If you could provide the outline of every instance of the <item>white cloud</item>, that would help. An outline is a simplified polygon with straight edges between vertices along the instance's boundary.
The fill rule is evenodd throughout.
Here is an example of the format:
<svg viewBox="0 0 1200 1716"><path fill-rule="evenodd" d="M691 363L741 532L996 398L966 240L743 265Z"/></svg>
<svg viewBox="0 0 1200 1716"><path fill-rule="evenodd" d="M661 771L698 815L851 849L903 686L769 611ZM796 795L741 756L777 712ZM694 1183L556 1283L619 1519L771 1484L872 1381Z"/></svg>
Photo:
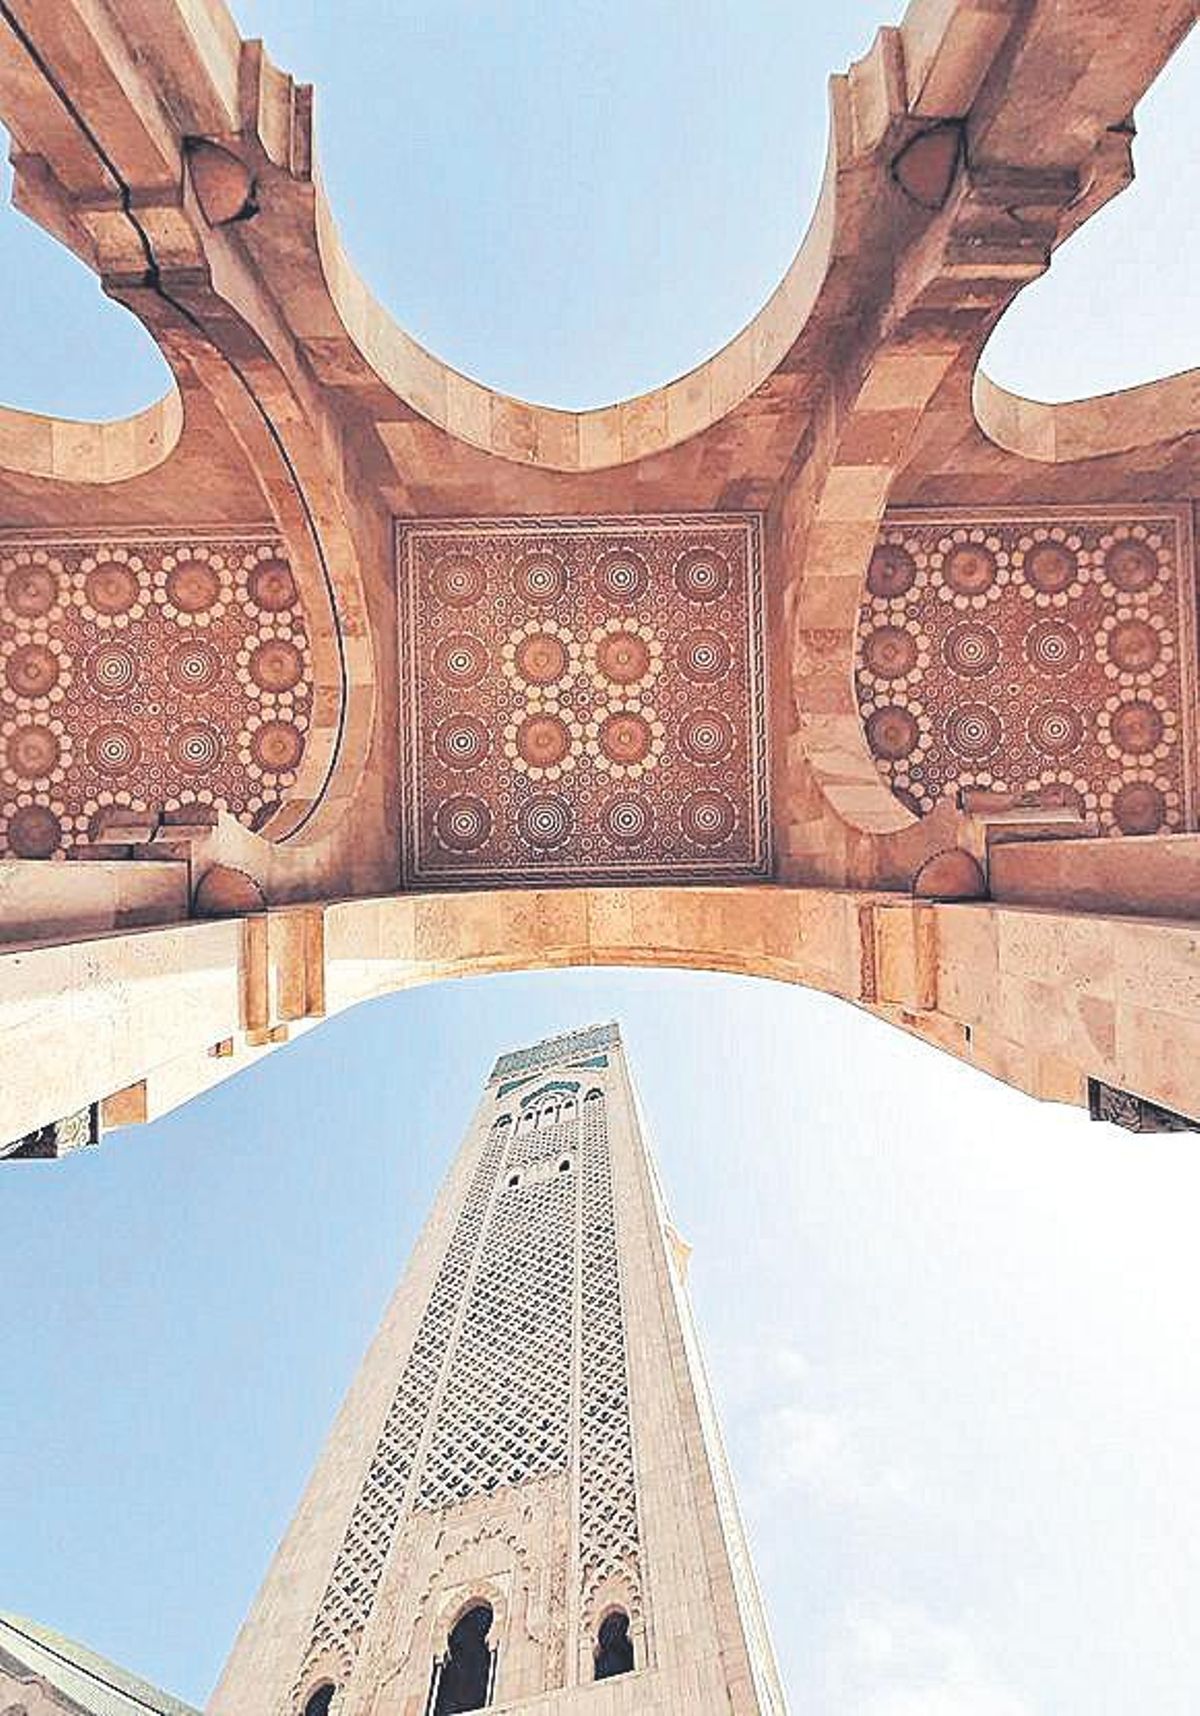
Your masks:
<svg viewBox="0 0 1200 1716"><path fill-rule="evenodd" d="M1034 1716L1033 1708L1020 1694L1005 1686L986 1660L976 1640L965 1628L935 1619L918 1604L880 1603L860 1606L846 1615L831 1651L828 1672L832 1708L838 1716Z"/></svg>
<svg viewBox="0 0 1200 1716"><path fill-rule="evenodd" d="M814 1365L796 1347L784 1342L741 1348L723 1367L726 1386L733 1377L737 1439L745 1452L743 1482L753 1503L785 1491L805 1494L828 1506L844 1506L906 1500L912 1488L902 1473L891 1464L873 1457L868 1427L853 1416L816 1403L822 1383Z"/></svg>
<svg viewBox="0 0 1200 1716"><path fill-rule="evenodd" d="M800 1491L832 1506L907 1500L911 1489L903 1474L891 1465L874 1461L863 1447L863 1438L850 1420L832 1412L795 1403L765 1413L760 1422L760 1465L768 1488Z"/></svg>

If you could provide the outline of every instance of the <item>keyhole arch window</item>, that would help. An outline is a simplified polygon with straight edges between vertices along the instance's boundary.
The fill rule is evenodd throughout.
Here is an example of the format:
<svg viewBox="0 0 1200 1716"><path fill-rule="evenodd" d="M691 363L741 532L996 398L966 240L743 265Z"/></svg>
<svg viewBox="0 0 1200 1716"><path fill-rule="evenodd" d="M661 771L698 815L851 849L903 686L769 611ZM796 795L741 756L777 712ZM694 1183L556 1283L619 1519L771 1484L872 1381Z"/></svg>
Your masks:
<svg viewBox="0 0 1200 1716"><path fill-rule="evenodd" d="M489 1637L495 1614L490 1603L482 1599L466 1609L450 1628L444 1654L434 1661L428 1706L429 1716L459 1716L485 1708L491 1703L495 1685L496 1653Z"/></svg>
<svg viewBox="0 0 1200 1716"><path fill-rule="evenodd" d="M617 1608L610 1611L605 1615L598 1628L594 1650L594 1679L598 1681L632 1672L635 1666L634 1646L630 1634L630 1616L625 1610Z"/></svg>
<svg viewBox="0 0 1200 1716"><path fill-rule="evenodd" d="M329 1716L330 1711L336 1688L332 1681L326 1681L321 1683L310 1692L303 1705L303 1716Z"/></svg>

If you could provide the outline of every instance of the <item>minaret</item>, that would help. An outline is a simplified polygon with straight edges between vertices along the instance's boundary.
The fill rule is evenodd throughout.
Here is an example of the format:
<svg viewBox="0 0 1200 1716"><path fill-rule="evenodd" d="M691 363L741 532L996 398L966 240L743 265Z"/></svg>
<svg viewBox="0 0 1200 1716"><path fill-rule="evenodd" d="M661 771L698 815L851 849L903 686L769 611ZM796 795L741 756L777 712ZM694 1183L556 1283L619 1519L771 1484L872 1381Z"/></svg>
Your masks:
<svg viewBox="0 0 1200 1716"><path fill-rule="evenodd" d="M605 1024L500 1057L436 1206L215 1692L210 1716L447 1716L483 1708L603 1716L762 1716L784 1706L682 1284L685 1249L669 1227L617 1027Z"/></svg>

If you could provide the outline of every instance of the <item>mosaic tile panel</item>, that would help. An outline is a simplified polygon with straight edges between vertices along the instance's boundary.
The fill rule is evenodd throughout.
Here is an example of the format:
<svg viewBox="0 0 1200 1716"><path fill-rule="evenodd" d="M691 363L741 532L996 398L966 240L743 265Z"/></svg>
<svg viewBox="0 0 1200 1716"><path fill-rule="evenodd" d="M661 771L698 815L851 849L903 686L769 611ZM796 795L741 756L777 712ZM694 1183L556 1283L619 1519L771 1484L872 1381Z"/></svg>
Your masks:
<svg viewBox="0 0 1200 1716"><path fill-rule="evenodd" d="M759 529L756 515L699 515L632 519L458 521L404 527L399 539L401 650L405 676L405 876L419 884L465 885L479 882L747 878L766 873L769 863Z"/></svg>
<svg viewBox="0 0 1200 1716"><path fill-rule="evenodd" d="M106 805L161 812L196 803L223 808L251 825L261 823L292 786L304 751L311 707L311 656L297 589L281 543L271 535L0 540L0 853L23 858L60 857L86 837L90 819Z"/></svg>
<svg viewBox="0 0 1200 1716"><path fill-rule="evenodd" d="M1088 511L978 517L890 514L872 560L860 616L856 692L870 747L886 783L918 815L966 785L1018 792L1041 789L1083 808L1105 833L1130 835L1194 828L1195 650L1194 578L1188 520L1182 511L1167 509L1115 513Z"/></svg>

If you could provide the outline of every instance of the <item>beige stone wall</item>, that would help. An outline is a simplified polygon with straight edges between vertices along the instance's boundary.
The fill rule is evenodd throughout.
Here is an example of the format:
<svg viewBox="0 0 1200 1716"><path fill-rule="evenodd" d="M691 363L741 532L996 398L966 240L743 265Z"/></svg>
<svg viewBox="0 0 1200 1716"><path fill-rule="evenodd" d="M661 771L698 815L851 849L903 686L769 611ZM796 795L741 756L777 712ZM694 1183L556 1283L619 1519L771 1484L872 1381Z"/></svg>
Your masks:
<svg viewBox="0 0 1200 1716"><path fill-rule="evenodd" d="M276 911L244 920L180 923L66 944L0 950L0 1048L6 1049L6 1077L0 1085L0 1137L14 1139L93 1103L123 1098L108 1124L156 1117L336 1013L361 1001L450 976L576 965L650 965L728 971L803 984L854 1002L1035 1096L1082 1104L1090 1076L1186 1114L1200 1117L1200 1060L1189 1048L1200 1036L1200 948L1193 919L1147 916L1133 853L1092 867L1093 885L1104 909L1080 914L1065 897L1060 875L1049 903L1026 905L1014 882L1012 899L945 904L897 895L779 887L577 890L392 897ZM1135 843L1155 856L1181 904L1200 850L1200 836ZM1086 867L1089 847L1116 843L1070 842ZM1050 964L1033 951L1041 941L1055 946Z"/></svg>

